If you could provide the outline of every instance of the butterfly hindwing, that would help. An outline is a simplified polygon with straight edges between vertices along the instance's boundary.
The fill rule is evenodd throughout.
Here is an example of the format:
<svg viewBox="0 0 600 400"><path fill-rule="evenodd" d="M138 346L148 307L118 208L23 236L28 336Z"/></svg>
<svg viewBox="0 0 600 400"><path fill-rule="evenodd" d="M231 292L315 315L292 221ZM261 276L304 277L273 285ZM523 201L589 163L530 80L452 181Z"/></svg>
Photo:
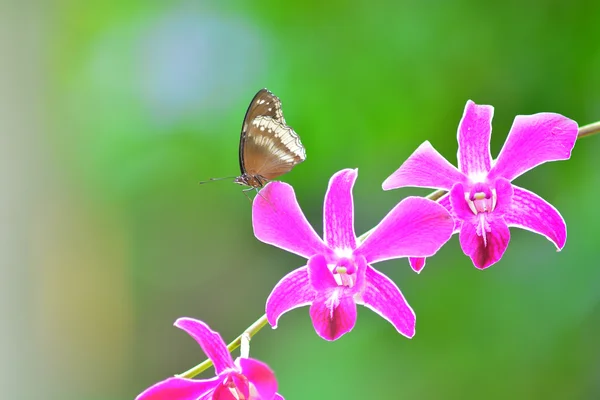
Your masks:
<svg viewBox="0 0 600 400"><path fill-rule="evenodd" d="M305 160L306 156L305 150L298 135L288 126L283 124L268 116L258 116L251 123L248 131L244 148L245 172L249 175L258 175L271 180L290 171L295 165Z"/></svg>

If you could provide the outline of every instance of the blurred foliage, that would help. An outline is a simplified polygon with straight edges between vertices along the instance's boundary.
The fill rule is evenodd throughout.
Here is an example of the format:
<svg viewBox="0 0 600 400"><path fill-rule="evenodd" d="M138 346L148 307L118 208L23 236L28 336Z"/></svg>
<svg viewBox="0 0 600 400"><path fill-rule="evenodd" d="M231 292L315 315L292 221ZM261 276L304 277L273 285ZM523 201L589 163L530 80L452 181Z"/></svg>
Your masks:
<svg viewBox="0 0 600 400"><path fill-rule="evenodd" d="M5 95L13 115L24 115L8 142L18 164L8 188L29 181L16 227L26 242L19 276L12 275L20 313L30 321L21 327L36 332L23 336L13 329L15 342L30 350L9 359L39 368L40 381L13 398L95 399L131 399L149 385L201 362L204 356L194 342L171 325L178 316L203 319L227 340L234 338L263 313L265 300L276 281L305 261L256 240L252 234L250 207L239 186L224 182L198 187L198 180L237 174L239 129L248 103L257 90L266 86L281 98L287 122L300 134L309 158L282 179L293 185L307 218L321 232L322 201L329 177L341 168L360 168L355 194L357 234L372 228L402 197L427 191L406 189L383 193L380 185L423 140L429 140L448 160L455 160L457 128L466 100L495 105L492 154L496 156L516 115L548 111L563 114L583 124L600 120L600 54L598 30L600 3L547 1L487 3L470 0L414 2L381 1L270 3L235 1L64 1L32 5L14 2L6 5L7 28L23 41L8 43ZM600 175L597 165L600 137L590 137L576 144L571 161L540 166L516 181L557 206L568 223L569 241L560 254L542 237L516 229L504 259L486 272L475 270L454 237L418 276L401 259L378 266L396 282L417 314L417 336L409 341L371 311L361 308L356 330L331 344L316 336L305 308L284 315L277 330L266 329L253 339L251 355L272 365L286 399L414 398L419 399L571 399L600 397L597 333L600 328L600 276L598 242ZM33 370L12 368L26 376Z"/></svg>

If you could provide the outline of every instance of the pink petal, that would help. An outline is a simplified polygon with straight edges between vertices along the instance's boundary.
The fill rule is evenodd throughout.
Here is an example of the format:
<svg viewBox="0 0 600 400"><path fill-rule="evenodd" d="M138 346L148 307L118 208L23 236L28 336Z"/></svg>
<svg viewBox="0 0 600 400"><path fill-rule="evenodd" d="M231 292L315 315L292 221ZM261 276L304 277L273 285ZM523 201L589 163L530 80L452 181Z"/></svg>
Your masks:
<svg viewBox="0 0 600 400"><path fill-rule="evenodd" d="M421 257L433 255L450 238L454 224L452 217L444 207L430 200L418 197L408 197L401 201L377 226L358 249L354 253L365 257L368 263L373 263L393 258L408 257Z"/></svg>
<svg viewBox="0 0 600 400"><path fill-rule="evenodd" d="M236 396L234 396L229 387L224 385L219 385L216 389L214 393L211 397L207 397L206 396L206 400L238 400ZM172 399L175 400L179 400L177 399Z"/></svg>
<svg viewBox="0 0 600 400"><path fill-rule="evenodd" d="M384 190L388 190L407 186L420 187L449 190L454 183L466 181L466 177L455 167L451 164L438 152L433 148L429 141L425 141L413 153L396 171L383 182L382 186Z"/></svg>
<svg viewBox="0 0 600 400"><path fill-rule="evenodd" d="M266 313L268 321L275 329L277 326L277 321L282 314L292 309L311 304L316 294L311 285L309 279L307 267L302 267L291 272L279 281L269 296L266 303Z"/></svg>
<svg viewBox="0 0 600 400"><path fill-rule="evenodd" d="M489 174L490 179L503 177L511 181L518 176L544 162L569 159L578 134L578 126L576 122L558 114L550 113L539 113L533 115L525 116L521 115L516 117L505 143L499 155L496 163Z"/></svg>
<svg viewBox="0 0 600 400"><path fill-rule="evenodd" d="M447 193L440 198L436 202L444 207L450 214L453 218L454 226L453 230L453 234L460 231L461 224L461 220L455 216L452 210L449 193ZM409 257L409 264L415 272L420 273L426 264L426 257Z"/></svg>
<svg viewBox="0 0 600 400"><path fill-rule="evenodd" d="M357 176L357 170L345 169L333 175L329 182L328 189L325 196L324 211L324 237L326 242L330 248L349 249L356 249L356 239L354 229L354 215L352 189Z"/></svg>
<svg viewBox="0 0 600 400"><path fill-rule="evenodd" d="M475 266L480 269L484 269L499 261L507 248L510 237L510 233L508 227L502 218L487 218L491 228L491 232L486 232L486 242L484 242L483 236L477 236L474 225L470 223L463 223L459 237L460 242L463 252L471 258Z"/></svg>
<svg viewBox="0 0 600 400"><path fill-rule="evenodd" d="M494 215L504 215L511 208L513 201L513 185L507 180L503 178L500 178L496 181L494 186L496 190L496 205L493 211Z"/></svg>
<svg viewBox="0 0 600 400"><path fill-rule="evenodd" d="M415 272L420 273L426 263L426 258L424 257L409 257L409 263L411 267Z"/></svg>
<svg viewBox="0 0 600 400"><path fill-rule="evenodd" d="M457 233L460 231L461 223L461 219L457 218L453 211L450 198L450 193L448 192L439 199L436 202L441 205L447 210L448 210L451 216L453 217L454 221L453 233Z"/></svg>
<svg viewBox="0 0 600 400"><path fill-rule="evenodd" d="M339 287L328 266L325 256L321 255L317 255L310 258L307 265L310 284L315 291L323 291Z"/></svg>
<svg viewBox="0 0 600 400"><path fill-rule="evenodd" d="M559 251L564 247L566 240L566 225L564 220L558 211L550 204L540 197L533 193L522 188L513 185L514 193L512 203L512 207L504 214L504 218L508 225L517 227L531 231L542 235L554 243Z"/></svg>
<svg viewBox="0 0 600 400"><path fill-rule="evenodd" d="M236 391L238 392L235 397L239 397L247 400L250 396L250 387L248 379L242 374L234 374L229 375L235 386ZM241 372L241 367L239 366L239 362L240 358L238 358L236 364Z"/></svg>
<svg viewBox="0 0 600 400"><path fill-rule="evenodd" d="M273 396L273 400L284 400L284 397L277 393L276 393L274 397Z"/></svg>
<svg viewBox="0 0 600 400"><path fill-rule="evenodd" d="M469 206L465 198L466 190L463 184L457 183L451 190L449 194L449 198L452 206L452 213L457 220L469 222L472 221L476 222L476 217L475 215Z"/></svg>
<svg viewBox="0 0 600 400"><path fill-rule="evenodd" d="M307 258L318 253L327 254L330 250L318 236L306 219L297 202L293 188L289 185L281 182L269 182L254 199L252 212L254 233L259 240Z"/></svg>
<svg viewBox="0 0 600 400"><path fill-rule="evenodd" d="M477 105L473 101L469 100L466 105L458 130L458 155L459 170L468 176L485 176L490 169L491 163L490 147L489 147L492 127L491 124L493 116L494 108L488 105Z"/></svg>
<svg viewBox="0 0 600 400"><path fill-rule="evenodd" d="M310 315L315 329L318 335L327 340L332 341L337 339L352 329L356 322L357 314L356 305L351 296L344 296L338 297L343 289L337 289L325 293L319 294L313 303L310 308Z"/></svg>
<svg viewBox="0 0 600 400"><path fill-rule="evenodd" d="M367 285L361 297L365 306L369 308L390 322L396 328L398 332L411 339L415 333L415 324L416 318L412 309L408 304L397 286L386 276L367 265L366 276Z"/></svg>
<svg viewBox="0 0 600 400"><path fill-rule="evenodd" d="M278 385L273 371L265 364L257 360L249 358L240 358L238 362L241 368L243 375L247 378L249 382L253 384L261 399L271 399L276 393Z"/></svg>
<svg viewBox="0 0 600 400"><path fill-rule="evenodd" d="M227 369L235 367L233 361L225 343L219 334L211 330L204 322L190 318L179 318L174 325L179 328L185 331L196 340L210 360L213 362L215 369L217 375Z"/></svg>
<svg viewBox="0 0 600 400"><path fill-rule="evenodd" d="M136 400L196 400L202 396L211 392L219 385L221 378L217 376L209 380L194 380L176 377L171 377L152 386L136 397Z"/></svg>

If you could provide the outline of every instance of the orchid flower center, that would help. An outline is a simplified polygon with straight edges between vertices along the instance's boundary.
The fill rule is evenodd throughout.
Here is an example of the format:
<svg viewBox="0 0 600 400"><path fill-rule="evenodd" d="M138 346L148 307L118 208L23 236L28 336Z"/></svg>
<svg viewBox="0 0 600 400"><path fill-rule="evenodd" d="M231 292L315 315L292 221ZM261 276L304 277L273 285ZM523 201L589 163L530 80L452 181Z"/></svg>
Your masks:
<svg viewBox="0 0 600 400"><path fill-rule="evenodd" d="M239 387L241 385L248 386L248 379L244 375L235 373L237 374L232 374L227 376L223 382L223 384L229 391L233 397L237 400L248 400Z"/></svg>
<svg viewBox="0 0 600 400"><path fill-rule="evenodd" d="M469 207L475 215L492 212L496 205L497 199L496 190L490 188L487 184L481 183L476 183L469 193L465 193L465 199Z"/></svg>
<svg viewBox="0 0 600 400"><path fill-rule="evenodd" d="M470 209L478 218L478 222L475 228L478 236L482 237L485 246L487 246L487 233L491 233L491 226L485 217L495 209L497 201L496 189L491 189L486 183L476 183L469 193L465 193L465 199Z"/></svg>
<svg viewBox="0 0 600 400"><path fill-rule="evenodd" d="M338 285L345 286L350 288L354 285L356 277L355 273L356 271L355 261L345 257L341 257L337 262L335 266L332 271L335 279Z"/></svg>

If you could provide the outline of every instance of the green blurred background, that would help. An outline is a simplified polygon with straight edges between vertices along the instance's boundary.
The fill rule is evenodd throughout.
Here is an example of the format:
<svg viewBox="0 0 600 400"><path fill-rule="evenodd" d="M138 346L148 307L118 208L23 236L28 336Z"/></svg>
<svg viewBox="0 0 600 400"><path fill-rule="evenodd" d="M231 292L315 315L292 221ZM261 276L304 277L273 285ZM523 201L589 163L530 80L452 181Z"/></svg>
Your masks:
<svg viewBox="0 0 600 400"><path fill-rule="evenodd" d="M428 191L407 189L383 193L380 185L423 140L430 140L442 154L455 163L457 126L467 99L496 106L492 152L496 156L516 115L548 111L561 113L583 124L600 120L600 2L508 1L493 7L481 1L306 1L297 3L229 1L7 1L0 6L0 97L1 253L0 308L2 312L0 382L3 399L131 399L152 383L188 369L205 358L193 340L171 325L180 315L203 319L229 342L261 315L273 284L305 260L257 241L252 234L250 204L239 187L227 181L199 187L198 180L237 174L239 129L248 103L257 90L266 86L281 98L287 122L300 134L309 158L282 179L293 185L309 221L321 232L323 196L330 176L341 168L360 168L355 190L356 230L359 234L373 227L402 197ZM397 283L418 315L417 334L411 341L396 333L389 323L362 307L355 330L332 344L315 335L306 307L284 315L277 330L265 329L252 341L251 355L272 365L286 399L600 399L600 288L599 247L600 136L577 142L571 161L542 165L515 182L541 195L559 209L568 223L569 239L561 254L541 236L516 229L502 262L481 273L460 250L456 236L417 276L403 259L377 265Z"/></svg>

